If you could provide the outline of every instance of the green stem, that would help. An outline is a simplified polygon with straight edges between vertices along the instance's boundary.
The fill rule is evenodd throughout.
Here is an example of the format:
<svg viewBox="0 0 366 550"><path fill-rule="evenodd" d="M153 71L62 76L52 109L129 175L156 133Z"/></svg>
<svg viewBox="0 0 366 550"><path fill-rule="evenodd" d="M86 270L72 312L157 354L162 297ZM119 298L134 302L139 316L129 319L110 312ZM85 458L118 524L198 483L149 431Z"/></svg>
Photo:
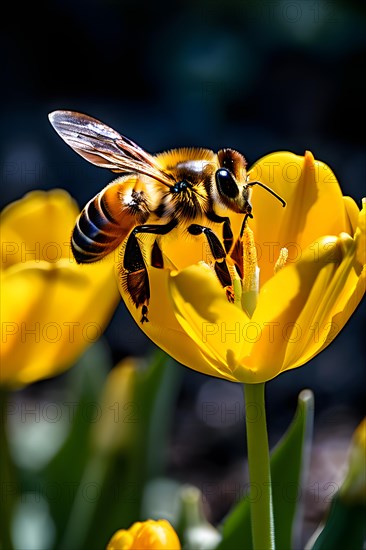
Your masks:
<svg viewBox="0 0 366 550"><path fill-rule="evenodd" d="M251 517L253 548L255 550L274 550L275 546L272 499L270 465L264 394L265 384L244 384L244 389L246 413L247 443L250 484L251 488Z"/></svg>

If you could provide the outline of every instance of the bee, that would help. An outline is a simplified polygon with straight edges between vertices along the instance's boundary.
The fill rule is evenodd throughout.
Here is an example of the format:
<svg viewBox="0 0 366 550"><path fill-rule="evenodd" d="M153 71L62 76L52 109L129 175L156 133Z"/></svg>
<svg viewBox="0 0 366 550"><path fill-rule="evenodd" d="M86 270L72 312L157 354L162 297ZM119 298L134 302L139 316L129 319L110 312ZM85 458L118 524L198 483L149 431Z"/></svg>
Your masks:
<svg viewBox="0 0 366 550"><path fill-rule="evenodd" d="M126 241L120 269L120 275L125 288L136 307L141 309L141 323L147 322L150 288L147 268L138 235L147 234L156 236L151 251L150 266L163 269L164 263L159 237L166 235L176 228L182 229L192 236L203 235L206 239L214 261L214 270L229 300L233 302L232 280L226 260L229 253L240 274L243 262L239 260L241 240L247 218L252 218L251 192L254 185L262 186L285 206L285 201L271 189L259 181L250 182L247 175L245 158L238 152L227 147L215 153L207 148L183 148L152 155L128 138L96 119L77 112L59 110L50 113L49 120L56 131L72 149L94 165L122 174L88 202L78 217L71 238L71 248L77 263L90 263L100 260ZM244 215L241 232L235 243L229 216L221 214L235 212ZM222 226L222 240L212 228Z"/></svg>

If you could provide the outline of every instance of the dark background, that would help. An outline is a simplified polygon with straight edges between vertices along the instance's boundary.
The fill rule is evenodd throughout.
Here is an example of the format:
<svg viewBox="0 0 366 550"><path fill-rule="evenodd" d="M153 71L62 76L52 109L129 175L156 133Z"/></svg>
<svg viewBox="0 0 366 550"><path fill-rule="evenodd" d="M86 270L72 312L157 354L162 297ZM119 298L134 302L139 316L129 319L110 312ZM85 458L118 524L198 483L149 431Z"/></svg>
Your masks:
<svg viewBox="0 0 366 550"><path fill-rule="evenodd" d="M54 109L69 109L87 113L105 122L153 153L178 146L233 147L243 152L250 163L273 150L289 150L300 155L307 149L332 167L345 194L350 194L359 202L365 194L366 163L365 150L365 3L330 0L206 1L189 0L166 4L108 1L49 1L43 5L10 3L8 15L3 15L1 88L2 122L2 205L21 197L27 190L60 187L68 189L81 206L113 178L112 174L87 164L62 142L48 123L47 114ZM334 444L340 452L340 464L334 463L334 455L322 462L321 471L341 472L349 437L364 413L365 387L365 367L364 360L365 308L360 307L341 334L327 350L304 368L284 374L267 385L270 444L275 443L292 416L298 392L305 387L313 388L316 400L316 420L315 441L327 449ZM185 369L172 442L171 472L188 481L201 482L208 468L219 478L225 472L235 477L235 464L239 464L244 452L241 425L230 412L230 404L241 401L240 388L230 383L215 381ZM121 303L106 334L115 362L127 355L154 349L134 324ZM201 402L214 401L228 410L225 420L212 427L196 415ZM219 495L211 501L211 519L218 521L231 501Z"/></svg>

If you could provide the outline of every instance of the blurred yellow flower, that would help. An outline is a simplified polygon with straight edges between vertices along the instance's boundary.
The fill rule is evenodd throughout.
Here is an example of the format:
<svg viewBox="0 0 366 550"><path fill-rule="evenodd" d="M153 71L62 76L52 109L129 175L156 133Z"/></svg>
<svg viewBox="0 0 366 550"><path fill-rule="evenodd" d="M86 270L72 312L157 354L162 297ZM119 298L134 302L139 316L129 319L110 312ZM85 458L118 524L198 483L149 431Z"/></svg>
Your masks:
<svg viewBox="0 0 366 550"><path fill-rule="evenodd" d="M180 550L181 546L178 538L174 530L168 521L164 520L146 520L148 521L134 523L128 530L120 530L115 533L108 544L106 550Z"/></svg>
<svg viewBox="0 0 366 550"><path fill-rule="evenodd" d="M350 450L348 465L348 472L340 490L340 498L347 503L366 505L366 418L361 422L358 426L354 433Z"/></svg>
<svg viewBox="0 0 366 550"><path fill-rule="evenodd" d="M113 454L128 446L133 436L138 418L137 407L134 401L135 395L136 377L139 364L138 359L127 357L116 365L109 373L105 382L101 395L100 404L102 413L99 421L93 424L91 428L91 439L94 450L106 454Z"/></svg>
<svg viewBox="0 0 366 550"><path fill-rule="evenodd" d="M240 277L229 257L227 261L233 280L235 304L229 302L212 269L212 261L202 240L196 249L202 253L193 266L191 241L164 242L163 248L167 257L165 269L148 268L151 285L151 297L149 307L149 323L140 324L140 315L120 283L120 291L131 313L144 332L159 346L181 363L206 374L244 383L262 383L289 369L303 365L327 346L343 327L359 303L365 291L365 202L361 211L350 197L343 197L338 183L331 169L307 152L304 157L287 152L269 154L255 164L249 173L250 181L258 180L270 187L287 202L286 208L281 208L270 194L256 187L252 197L254 219L248 224L243 236L244 255ZM230 215L235 235L238 227L238 214Z"/></svg>
<svg viewBox="0 0 366 550"><path fill-rule="evenodd" d="M79 210L73 199L63 190L56 189L48 192L34 191L6 207L1 215L1 317L2 329L0 382L10 387L17 387L54 375L71 366L88 346L100 337L118 302L118 292L113 275L113 264L108 260L96 264L83 266L77 265L70 251L70 236Z"/></svg>

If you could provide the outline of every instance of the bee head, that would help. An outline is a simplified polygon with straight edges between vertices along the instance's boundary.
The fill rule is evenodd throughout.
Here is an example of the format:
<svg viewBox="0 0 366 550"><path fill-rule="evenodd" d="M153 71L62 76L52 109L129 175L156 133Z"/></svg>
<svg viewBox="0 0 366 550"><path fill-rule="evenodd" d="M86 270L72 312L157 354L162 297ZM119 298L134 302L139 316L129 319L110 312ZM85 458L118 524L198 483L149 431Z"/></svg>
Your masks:
<svg viewBox="0 0 366 550"><path fill-rule="evenodd" d="M246 160L241 154L234 150L230 149L222 149L217 154L220 167L216 170L215 177L215 181L218 194L220 200L224 206L236 212L240 213L251 214L251 206L249 201L251 191L246 184Z"/></svg>

